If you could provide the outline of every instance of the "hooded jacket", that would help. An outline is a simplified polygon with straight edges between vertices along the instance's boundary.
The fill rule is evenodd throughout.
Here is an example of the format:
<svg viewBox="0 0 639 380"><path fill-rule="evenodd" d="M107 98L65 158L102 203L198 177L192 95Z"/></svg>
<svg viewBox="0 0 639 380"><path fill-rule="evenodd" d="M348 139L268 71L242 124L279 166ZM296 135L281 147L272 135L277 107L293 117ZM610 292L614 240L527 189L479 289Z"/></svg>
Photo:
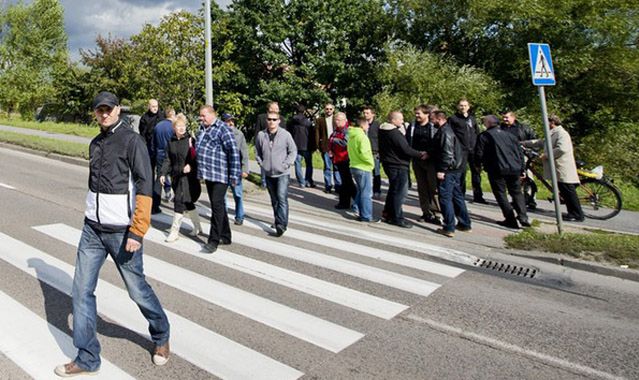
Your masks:
<svg viewBox="0 0 639 380"><path fill-rule="evenodd" d="M401 132L398 127L390 123L384 123L380 125L379 136L379 147L380 161L386 166L404 168L408 170L411 158L416 158L420 157L420 152L410 147L405 137Z"/></svg>
<svg viewBox="0 0 639 380"><path fill-rule="evenodd" d="M347 145L348 156L350 161L349 167L369 172L374 169L374 160L370 141L367 137L363 129L359 127L351 127L347 129L348 140Z"/></svg>
<svg viewBox="0 0 639 380"><path fill-rule="evenodd" d="M278 177L289 174L290 168L293 164L297 156L297 149L294 140L288 131L282 128L278 127L275 136L270 136L267 129L259 132L255 141L256 159L261 168L265 171L266 176L271 177Z"/></svg>

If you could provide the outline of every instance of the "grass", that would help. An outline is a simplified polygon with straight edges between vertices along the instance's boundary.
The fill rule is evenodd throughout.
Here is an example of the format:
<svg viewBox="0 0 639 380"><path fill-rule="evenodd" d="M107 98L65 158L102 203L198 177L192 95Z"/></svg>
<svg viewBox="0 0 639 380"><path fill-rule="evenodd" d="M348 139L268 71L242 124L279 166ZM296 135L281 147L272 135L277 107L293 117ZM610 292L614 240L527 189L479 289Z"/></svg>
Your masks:
<svg viewBox="0 0 639 380"><path fill-rule="evenodd" d="M18 118L10 118L0 117L0 124L29 129L45 131L55 133L72 135L91 138L95 137L99 133L99 129L97 125L89 125L69 123L40 122L30 121L25 121Z"/></svg>
<svg viewBox="0 0 639 380"><path fill-rule="evenodd" d="M639 268L639 236L614 233L598 230L588 230L588 233L565 233L561 235L540 232L534 228L528 228L519 233L510 235L505 238L506 246L510 248L526 250L540 250L549 252L565 254L578 258L592 261L612 263L618 265L627 265L631 268Z"/></svg>
<svg viewBox="0 0 639 380"><path fill-rule="evenodd" d="M89 155L89 147L85 144L62 141L57 139L47 138L36 136L24 135L19 133L0 131L0 141L17 145L49 153L55 153L63 155L88 159Z"/></svg>

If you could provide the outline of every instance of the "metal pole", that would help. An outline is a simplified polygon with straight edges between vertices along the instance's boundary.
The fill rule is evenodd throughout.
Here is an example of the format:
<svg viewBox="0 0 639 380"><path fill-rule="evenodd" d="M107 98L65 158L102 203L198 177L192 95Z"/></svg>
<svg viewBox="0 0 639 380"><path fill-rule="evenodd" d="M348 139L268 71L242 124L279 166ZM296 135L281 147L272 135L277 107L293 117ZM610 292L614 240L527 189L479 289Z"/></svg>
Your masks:
<svg viewBox="0 0 639 380"><path fill-rule="evenodd" d="M205 71L206 93L206 104L213 106L213 93L212 70L211 29L211 0L205 0L204 14L205 20Z"/></svg>
<svg viewBox="0 0 639 380"><path fill-rule="evenodd" d="M548 118L544 86L538 86L543 118L545 139L545 153L550 166L555 212L558 234L562 235L562 221L560 209L560 200L558 192L558 184L551 139Z"/></svg>

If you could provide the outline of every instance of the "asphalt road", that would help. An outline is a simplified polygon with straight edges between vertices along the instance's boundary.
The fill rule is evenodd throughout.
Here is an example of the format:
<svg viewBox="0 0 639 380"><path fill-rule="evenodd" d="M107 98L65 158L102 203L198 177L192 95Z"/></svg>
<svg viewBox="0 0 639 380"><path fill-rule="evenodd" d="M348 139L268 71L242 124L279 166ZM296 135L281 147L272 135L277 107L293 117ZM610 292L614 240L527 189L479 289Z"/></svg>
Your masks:
<svg viewBox="0 0 639 380"><path fill-rule="evenodd" d="M262 190L246 196L248 218L243 226L232 226L235 242L212 256L198 252L202 242L183 236L174 244L163 243L171 216L170 206L154 220L145 242L145 271L172 321L172 356L166 367L154 367L149 356L152 345L147 338L145 321L127 296L113 263L106 261L98 288L99 330L103 361L101 378L175 379L189 378L430 379L522 379L639 378L639 283L503 255L499 249L464 238L447 240L431 233L425 225L404 231L384 224L360 224L331 209L335 199L317 189L291 188L291 227L281 239L267 236L271 220L267 196ZM54 378L53 367L72 358L70 285L78 233L82 226L88 172L85 168L0 147L0 379L33 378ZM486 257L538 271L532 280L472 266L476 260ZM480 221L472 234L490 236L488 222ZM207 215L208 204L205 193L199 204L201 215Z"/></svg>

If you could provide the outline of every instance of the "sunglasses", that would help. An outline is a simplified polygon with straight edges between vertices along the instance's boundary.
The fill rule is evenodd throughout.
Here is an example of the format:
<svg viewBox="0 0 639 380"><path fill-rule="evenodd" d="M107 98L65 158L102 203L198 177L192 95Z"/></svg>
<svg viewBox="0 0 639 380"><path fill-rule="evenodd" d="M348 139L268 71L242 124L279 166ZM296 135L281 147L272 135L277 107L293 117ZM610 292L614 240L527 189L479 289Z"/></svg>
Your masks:
<svg viewBox="0 0 639 380"><path fill-rule="evenodd" d="M268 121L274 122L279 120L280 119L274 118L267 118Z"/></svg>

